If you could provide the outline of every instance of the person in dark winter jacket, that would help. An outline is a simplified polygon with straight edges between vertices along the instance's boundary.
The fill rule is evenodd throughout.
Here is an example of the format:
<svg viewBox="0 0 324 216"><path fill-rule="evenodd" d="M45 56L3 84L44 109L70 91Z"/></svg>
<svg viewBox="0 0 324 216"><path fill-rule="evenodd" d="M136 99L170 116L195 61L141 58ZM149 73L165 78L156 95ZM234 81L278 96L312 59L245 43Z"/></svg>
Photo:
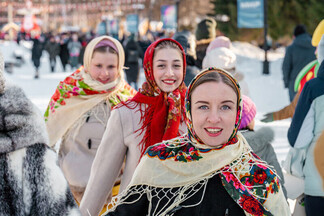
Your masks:
<svg viewBox="0 0 324 216"><path fill-rule="evenodd" d="M273 142L274 138L274 131L269 127L263 127L255 131L254 130L254 126L255 120L254 120L256 113L256 107L253 101L247 96L243 95L243 99L242 118L241 123L239 129L251 147L254 153L259 156L262 160L266 161L269 165L273 166L280 178L282 184L282 188L286 198L287 198L287 192L284 186L285 181L284 180L284 176L280 165L277 158L273 147L271 143Z"/></svg>
<svg viewBox="0 0 324 216"><path fill-rule="evenodd" d="M187 87L189 85L191 81L199 72L199 67L195 66L196 56L196 44L194 35L192 34L188 31L185 30L181 32L177 32L173 37L173 39L179 42L183 48L185 52L186 56L186 61L187 65L186 69L186 73L184 81Z"/></svg>
<svg viewBox="0 0 324 216"><path fill-rule="evenodd" d="M306 31L306 27L303 25L297 25L294 30L294 40L292 44L286 48L286 51L282 66L284 86L289 89L289 94L290 102L292 101L296 93L294 89L295 80L300 70L310 62L316 58L315 53L315 47L312 46L311 42L311 38Z"/></svg>
<svg viewBox="0 0 324 216"><path fill-rule="evenodd" d="M317 55L317 59L309 63L299 72L295 81L295 90L297 89L297 91L292 102L288 105L281 109L277 111L271 112L265 114L263 119L260 120L263 122L270 122L284 119L293 117L298 100L301 92L306 82L313 78L317 76L318 69L320 65L319 66L318 58L320 58L321 57ZM321 38L324 33L324 18L318 25L314 31L313 33L312 40L312 44L314 47L318 47ZM299 86L296 86L297 82ZM317 53L318 55L318 52L314 52Z"/></svg>
<svg viewBox="0 0 324 216"><path fill-rule="evenodd" d="M63 69L64 73L66 70L66 65L68 64L69 60L69 53L68 46L69 38L67 34L65 33L64 32L61 36L60 45L60 52L59 54Z"/></svg>
<svg viewBox="0 0 324 216"><path fill-rule="evenodd" d="M140 57L142 60L144 55L142 49L139 45L137 41L136 42L133 35L131 35L125 47L125 67L128 67L128 69L124 71L126 72L127 81L131 86L134 82L134 86L137 91L137 84L139 77L140 68L139 61Z"/></svg>
<svg viewBox="0 0 324 216"><path fill-rule="evenodd" d="M37 79L39 78L39 72L40 62L40 58L41 58L44 47L44 36L40 35L41 36L38 36L33 39L32 38L33 43L32 50L32 60L35 67L35 74L34 78Z"/></svg>
<svg viewBox="0 0 324 216"><path fill-rule="evenodd" d="M142 48L143 53L145 53L147 48L148 48L150 44L154 41L153 35L149 33L148 33L145 35L141 36L138 42L140 47Z"/></svg>
<svg viewBox="0 0 324 216"><path fill-rule="evenodd" d="M50 66L51 72L54 72L56 64L56 56L59 55L60 51L60 45L55 41L55 37L53 36L51 36L48 42L47 42L45 46L45 50L48 52L49 56Z"/></svg>
<svg viewBox="0 0 324 216"><path fill-rule="evenodd" d="M46 131L45 123L39 111L27 97L19 87L11 85L6 86L2 75L3 67L3 60L0 53L0 161L1 165L0 174L0 215L5 216L13 216L34 215L38 216L49 215L81 215L62 172L57 164L57 155L48 145L48 137Z"/></svg>
<svg viewBox="0 0 324 216"><path fill-rule="evenodd" d="M206 54L206 50L211 41L215 40L216 34L216 28L217 24L215 20L212 18L205 18L207 19L203 19L199 24L198 22L197 28L195 34L197 42L196 45L196 55L197 59L196 62L196 66L200 69L202 69L202 62Z"/></svg>
<svg viewBox="0 0 324 216"><path fill-rule="evenodd" d="M295 111L288 133L288 139L290 144L293 148L306 150L305 162L303 168L305 191L304 189L305 199L305 207L307 215L321 215L324 210L324 188L322 187L323 183L314 161L314 150L316 142L324 130L324 62L324 34L317 48L318 50L318 60L320 64L317 76L306 83L300 95Z"/></svg>

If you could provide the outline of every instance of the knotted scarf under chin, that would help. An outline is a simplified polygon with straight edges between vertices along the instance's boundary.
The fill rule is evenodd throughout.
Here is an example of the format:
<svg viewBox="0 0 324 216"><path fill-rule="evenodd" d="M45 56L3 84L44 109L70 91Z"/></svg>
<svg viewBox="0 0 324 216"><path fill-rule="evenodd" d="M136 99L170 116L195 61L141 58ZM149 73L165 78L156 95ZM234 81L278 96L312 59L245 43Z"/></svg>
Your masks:
<svg viewBox="0 0 324 216"><path fill-rule="evenodd" d="M147 96L139 92L137 93L131 101L147 104L144 108L140 106L141 118L141 127L136 131L140 131L140 134L144 133L143 138L140 143L141 155L142 156L148 147L165 140L171 139L177 137L179 134L178 130L180 123L185 116L184 105L185 89L181 90L177 89L170 93L166 93L162 92L157 96Z"/></svg>

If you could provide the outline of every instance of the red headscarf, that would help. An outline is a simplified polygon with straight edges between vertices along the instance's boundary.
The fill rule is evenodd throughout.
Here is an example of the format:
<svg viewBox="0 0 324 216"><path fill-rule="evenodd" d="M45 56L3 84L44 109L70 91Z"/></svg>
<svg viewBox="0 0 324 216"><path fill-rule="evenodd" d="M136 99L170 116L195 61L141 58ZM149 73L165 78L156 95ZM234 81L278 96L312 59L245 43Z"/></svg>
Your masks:
<svg viewBox="0 0 324 216"><path fill-rule="evenodd" d="M129 101L134 101L138 103L143 103L148 105L144 110L140 105L141 119L141 127L139 130L141 133L145 132L144 136L140 143L141 155L143 155L147 147L165 140L171 139L176 137L179 135L178 130L180 124L185 118L185 99L186 87L183 81L181 83L179 87L172 92L167 93L160 90L155 81L153 74L153 61L154 51L158 44L164 41L170 41L178 46L181 50L183 58L183 79L185 78L186 64L185 54L181 45L176 41L170 38L166 38L153 42L147 49L144 56L143 66L145 71L146 81L139 90L139 92Z"/></svg>

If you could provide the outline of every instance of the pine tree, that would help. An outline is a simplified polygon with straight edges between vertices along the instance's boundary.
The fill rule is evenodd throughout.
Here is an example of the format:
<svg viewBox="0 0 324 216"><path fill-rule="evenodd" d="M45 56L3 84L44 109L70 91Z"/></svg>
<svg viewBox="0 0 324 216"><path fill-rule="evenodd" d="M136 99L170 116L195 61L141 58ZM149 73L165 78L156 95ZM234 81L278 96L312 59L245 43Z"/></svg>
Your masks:
<svg viewBox="0 0 324 216"><path fill-rule="evenodd" d="M285 36L291 37L294 27L298 24L304 24L307 28L308 32L312 34L318 24L324 17L324 0L267 0L268 24L268 34L275 40ZM222 14L228 15L230 18L230 22L223 23L218 21L217 28L233 40L242 40L246 39L250 40L255 39L259 40L262 35L262 29L238 29L237 24L237 0L211 0L215 7L214 6L215 15Z"/></svg>

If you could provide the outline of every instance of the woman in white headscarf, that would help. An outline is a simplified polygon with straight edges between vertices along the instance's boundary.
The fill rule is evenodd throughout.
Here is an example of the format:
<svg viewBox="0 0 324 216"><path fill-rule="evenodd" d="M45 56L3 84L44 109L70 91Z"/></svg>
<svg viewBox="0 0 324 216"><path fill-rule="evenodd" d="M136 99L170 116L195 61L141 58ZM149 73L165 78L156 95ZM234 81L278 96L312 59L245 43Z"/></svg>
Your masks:
<svg viewBox="0 0 324 216"><path fill-rule="evenodd" d="M111 109L121 101L125 101L137 92L130 87L124 79L124 51L121 44L114 38L107 36L101 36L90 41L86 48L84 56L84 65L67 77L58 86L48 105L45 115L46 124L50 139L50 146L53 147L60 138L62 141L59 149L60 165L69 183L75 199L80 202L82 197L90 175L90 169L107 124L110 115ZM118 187L116 191L112 194L118 194Z"/></svg>

